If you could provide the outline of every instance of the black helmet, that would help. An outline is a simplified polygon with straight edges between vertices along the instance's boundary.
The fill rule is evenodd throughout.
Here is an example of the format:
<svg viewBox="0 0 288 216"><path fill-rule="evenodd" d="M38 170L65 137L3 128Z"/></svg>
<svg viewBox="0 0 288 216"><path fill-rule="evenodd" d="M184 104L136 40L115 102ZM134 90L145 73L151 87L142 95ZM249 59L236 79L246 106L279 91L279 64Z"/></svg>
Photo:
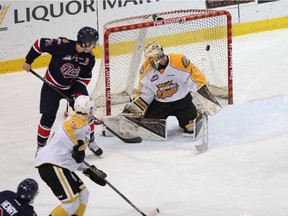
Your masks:
<svg viewBox="0 0 288 216"><path fill-rule="evenodd" d="M78 32L77 37L77 41L81 46L82 47L88 48L92 46L95 46L96 48L96 44L99 38L99 36L98 32L94 28L88 27L82 27Z"/></svg>
<svg viewBox="0 0 288 216"><path fill-rule="evenodd" d="M38 184L34 179L28 178L24 180L18 185L16 196L16 198L26 201L28 203L34 202L33 201L35 197L38 193Z"/></svg>

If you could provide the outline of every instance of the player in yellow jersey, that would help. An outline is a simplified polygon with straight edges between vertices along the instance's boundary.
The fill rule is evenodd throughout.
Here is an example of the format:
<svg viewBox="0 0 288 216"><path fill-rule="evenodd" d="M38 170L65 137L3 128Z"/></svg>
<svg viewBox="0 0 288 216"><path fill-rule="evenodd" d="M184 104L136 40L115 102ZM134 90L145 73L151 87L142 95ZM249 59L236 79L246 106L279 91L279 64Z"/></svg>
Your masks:
<svg viewBox="0 0 288 216"><path fill-rule="evenodd" d="M87 147L89 142L91 129L89 123L91 117L96 103L88 96L81 95L76 98L74 106L74 109L76 113L68 117L56 131L53 136L45 146L37 152L35 162L35 166L38 170L41 178L51 189L54 194L62 203L49 213L52 216L67 216L74 215L83 216L88 202L89 193L85 185L75 172L76 170L81 171L93 181L101 186L105 186L106 182L104 179L107 175L103 172L94 166L90 168L83 163L85 156L85 150Z"/></svg>
<svg viewBox="0 0 288 216"><path fill-rule="evenodd" d="M134 115L134 117L140 117L158 119L166 119L170 116L174 116L178 119L179 125L183 130L183 136L193 136L196 117L200 119L201 115L197 110L192 101L192 94L196 93L198 89L208 83L204 75L185 55L179 54L165 54L161 45L152 41L145 47L144 54L146 60L142 66L140 73L140 78L138 91L134 100L125 106L122 115Z"/></svg>

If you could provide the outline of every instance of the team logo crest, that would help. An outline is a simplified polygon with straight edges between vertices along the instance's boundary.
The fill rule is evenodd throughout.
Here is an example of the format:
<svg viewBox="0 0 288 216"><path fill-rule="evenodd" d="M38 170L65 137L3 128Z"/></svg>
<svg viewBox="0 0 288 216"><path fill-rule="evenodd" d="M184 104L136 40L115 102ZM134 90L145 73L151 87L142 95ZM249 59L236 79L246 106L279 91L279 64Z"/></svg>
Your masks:
<svg viewBox="0 0 288 216"><path fill-rule="evenodd" d="M182 63L185 68L187 68L190 62L190 60L185 56L183 56L181 60L182 60Z"/></svg>
<svg viewBox="0 0 288 216"><path fill-rule="evenodd" d="M74 68L74 65L70 63L65 63L65 65L64 63L60 69L62 73L65 78L77 78L80 72L80 68L78 67L79 68Z"/></svg>
<svg viewBox="0 0 288 216"><path fill-rule="evenodd" d="M69 41L65 38L62 39L62 43L66 44L64 43L69 43Z"/></svg>
<svg viewBox="0 0 288 216"><path fill-rule="evenodd" d="M156 74L152 76L154 77L151 78L151 82L153 82L157 80L158 78L159 80L159 76Z"/></svg>
<svg viewBox="0 0 288 216"><path fill-rule="evenodd" d="M9 7L9 5L1 5L0 3L0 25L1 26L2 23L8 11ZM0 27L0 32L1 31L5 31L8 30L8 27L2 27L2 28Z"/></svg>
<svg viewBox="0 0 288 216"><path fill-rule="evenodd" d="M166 99L164 98L170 97L175 94L178 90L179 85L176 83L171 82L173 81L167 81L167 82L159 84L160 85L157 85L158 90L157 93L157 98L162 99Z"/></svg>

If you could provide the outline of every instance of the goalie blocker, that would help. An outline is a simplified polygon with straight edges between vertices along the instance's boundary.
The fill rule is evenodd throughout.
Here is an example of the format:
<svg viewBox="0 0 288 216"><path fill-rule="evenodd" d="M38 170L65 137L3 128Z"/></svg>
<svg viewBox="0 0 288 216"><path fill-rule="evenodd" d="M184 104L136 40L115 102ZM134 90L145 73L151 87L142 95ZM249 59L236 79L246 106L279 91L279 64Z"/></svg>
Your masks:
<svg viewBox="0 0 288 216"><path fill-rule="evenodd" d="M125 137L129 137L140 136L144 140L162 141L167 139L167 134L166 119L155 119L135 117L135 115L129 115L128 113L124 115L120 114L116 116L108 116L104 117L104 123L120 135ZM197 108L198 112L205 113L211 116L214 115L222 109L222 107L216 99L210 92L206 85L203 85L193 96L193 102ZM202 134L202 115L199 115L193 122L193 129L194 133L190 137L194 140L198 139ZM114 135L104 128L103 135L106 136L112 136Z"/></svg>
<svg viewBox="0 0 288 216"><path fill-rule="evenodd" d="M222 107L215 97L211 94L207 86L205 85L202 86L202 87L198 89L196 93L193 95L193 99L192 100L198 111L200 111L201 113L205 113L204 112L211 116L215 115L218 112L222 109Z"/></svg>

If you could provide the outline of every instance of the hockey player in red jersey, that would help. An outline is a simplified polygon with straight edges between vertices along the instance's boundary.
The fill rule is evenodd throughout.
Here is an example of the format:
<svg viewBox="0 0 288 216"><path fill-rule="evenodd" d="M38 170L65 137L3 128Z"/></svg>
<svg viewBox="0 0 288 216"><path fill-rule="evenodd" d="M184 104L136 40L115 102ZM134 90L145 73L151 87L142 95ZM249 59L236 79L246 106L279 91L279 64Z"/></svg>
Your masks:
<svg viewBox="0 0 288 216"><path fill-rule="evenodd" d="M61 126L56 130L54 134L45 146L38 151L35 161L35 166L38 170L41 178L50 188L55 196L61 201L61 204L54 208L50 214L50 216L67 216L71 215L76 216L83 216L85 212L89 197L89 193L85 185L75 172L77 171L81 171L93 181L102 186L106 185L105 179L107 175L103 172L94 166L89 167L83 162L85 158L85 150L89 142L91 129L89 125L89 121L95 107L95 102L88 96L82 95L76 98L74 106L75 114L68 116Z"/></svg>
<svg viewBox="0 0 288 216"><path fill-rule="evenodd" d="M48 53L52 55L49 65L45 74L45 80L71 98L75 98L80 95L88 95L87 87L92 77L92 71L95 64L95 58L92 51L96 46L98 41L99 35L97 31L90 27L82 27L77 34L77 41L72 40L62 37L55 39L47 38L43 38L36 40L26 57L26 60L22 68L28 72L31 70L31 65L35 59L43 53ZM63 97L45 84L43 84L41 92L40 107L40 112L42 115L38 127L37 142L38 146L37 149L44 147L50 135L51 129L54 123L59 106L59 102ZM97 156L102 155L102 150L93 143L88 146Z"/></svg>
<svg viewBox="0 0 288 216"><path fill-rule="evenodd" d="M152 41L145 47L144 54L146 60L142 66L140 73L140 78L138 91L134 100L130 103L126 105L122 113L124 115L156 119L166 119L170 116L174 116L178 119L179 125L183 130L183 136L194 136L195 123L197 118L201 118L201 113L197 112L196 108L192 101L192 94L196 93L199 88L207 83L207 81L204 75L185 55L179 54L165 54L161 45Z"/></svg>
<svg viewBox="0 0 288 216"><path fill-rule="evenodd" d="M17 188L17 189L16 193L12 191L8 190L2 191L0 193L0 215L3 216L19 215L28 216L37 216L37 215L34 210L34 207L31 205L33 202L38 193L38 184L34 179L28 178L20 182Z"/></svg>

